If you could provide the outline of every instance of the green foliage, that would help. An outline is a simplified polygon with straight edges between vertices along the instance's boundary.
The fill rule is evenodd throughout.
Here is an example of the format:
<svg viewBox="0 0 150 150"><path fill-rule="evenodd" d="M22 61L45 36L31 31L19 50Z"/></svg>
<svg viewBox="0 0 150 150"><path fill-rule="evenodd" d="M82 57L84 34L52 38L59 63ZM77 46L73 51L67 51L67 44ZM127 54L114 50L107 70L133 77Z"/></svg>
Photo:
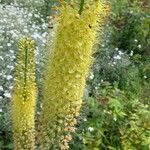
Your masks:
<svg viewBox="0 0 150 150"><path fill-rule="evenodd" d="M90 147L94 144L97 149L126 149L124 150L133 149L141 149L148 150L150 145L149 141L150 133L149 127L150 119L150 101L149 97L150 85L150 69L149 49L150 45L149 40L150 37L148 32L150 23L148 9L149 5L147 1L111 0L112 10L108 24L105 30L104 40L102 41L98 52L94 55L96 59L92 69L92 72L88 81L89 94L96 98L86 101L87 107L83 111L86 115L87 121L80 124L79 125L80 130L77 139L84 144L77 144L81 147L79 149ZM89 126L95 130L91 132L88 130ZM103 85L107 80L110 84L103 86ZM98 88L100 90L98 95L97 92ZM99 105L99 99L102 104ZM86 139L86 143L84 143L84 139ZM98 144L94 142L98 140Z"/></svg>
<svg viewBox="0 0 150 150"><path fill-rule="evenodd" d="M11 117L9 113L7 112L6 114L6 110L3 109L3 112L0 112L0 149L3 150L12 150L12 133L10 121L10 117Z"/></svg>
<svg viewBox="0 0 150 150"><path fill-rule="evenodd" d="M111 86L107 83L103 83L103 84L98 91L99 91L95 97L96 98L88 98L83 106L82 112L79 121L77 133L75 136L74 142L71 143L71 149L74 150L86 149L95 150L100 150L98 149L104 150L108 149L113 150L117 149L120 150L125 149L123 150L132 149L139 149L148 150L150 145L150 114L149 110L150 108L147 104L143 104L138 97L134 96L130 96L126 93L118 89ZM78 145L78 148L75 147Z"/></svg>
<svg viewBox="0 0 150 150"><path fill-rule="evenodd" d="M133 56L137 55L137 54L142 58L140 59L145 60L149 57L145 56L149 53L148 50L148 49L150 45L150 36L148 31L149 29L150 23L148 10L149 4L143 1L144 2L142 2L138 0L131 2L127 0L121 0L123 1L115 0L117 1L113 2L112 9L112 17L111 17L113 25L113 32L112 36L114 37L112 42L120 49L127 52L129 55L133 50Z"/></svg>
<svg viewBox="0 0 150 150"><path fill-rule="evenodd" d="M94 88L98 86L101 82L101 80L108 81L113 85L115 82L119 82L119 89L124 90L128 88L129 91L138 92L138 89L146 78L146 82L150 82L149 78L150 72L149 68L150 60L149 48L150 46L149 40L150 41L149 29L150 23L149 18L150 16L148 11L149 5L146 1L142 1L138 0L134 1L125 0L119 1L121 0L112 0L111 2L112 10L108 24L105 29L105 33L99 47L99 51L94 54L96 59L92 71L93 71L94 79L87 81L91 87L90 92L92 95L94 92ZM134 85L136 82L138 85ZM134 84L133 82L134 79Z"/></svg>

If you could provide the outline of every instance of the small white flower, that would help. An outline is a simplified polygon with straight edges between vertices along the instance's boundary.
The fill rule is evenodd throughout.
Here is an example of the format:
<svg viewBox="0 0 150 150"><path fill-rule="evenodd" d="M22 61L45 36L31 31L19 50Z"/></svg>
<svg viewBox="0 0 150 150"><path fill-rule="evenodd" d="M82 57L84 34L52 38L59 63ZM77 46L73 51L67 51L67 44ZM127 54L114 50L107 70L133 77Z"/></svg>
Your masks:
<svg viewBox="0 0 150 150"><path fill-rule="evenodd" d="M1 97L0 95L0 99L3 99L2 95Z"/></svg>
<svg viewBox="0 0 150 150"><path fill-rule="evenodd" d="M37 18L41 17L39 15L35 14L33 15Z"/></svg>
<svg viewBox="0 0 150 150"><path fill-rule="evenodd" d="M0 87L0 91L3 91L3 87L1 85Z"/></svg>
<svg viewBox="0 0 150 150"><path fill-rule="evenodd" d="M82 120L86 122L88 120L85 118Z"/></svg>
<svg viewBox="0 0 150 150"><path fill-rule="evenodd" d="M133 12L131 9L130 13L132 14Z"/></svg>
<svg viewBox="0 0 150 150"><path fill-rule="evenodd" d="M133 56L133 51L131 51L130 56Z"/></svg>
<svg viewBox="0 0 150 150"><path fill-rule="evenodd" d="M89 80L90 78L91 80L95 77L93 76L89 76Z"/></svg>
<svg viewBox="0 0 150 150"><path fill-rule="evenodd" d="M7 68L13 70L14 68L14 66L7 65Z"/></svg>
<svg viewBox="0 0 150 150"><path fill-rule="evenodd" d="M10 55L8 54L4 55L7 57L10 57Z"/></svg>
<svg viewBox="0 0 150 150"><path fill-rule="evenodd" d="M99 87L95 87L95 90L99 89L97 88Z"/></svg>
<svg viewBox="0 0 150 150"><path fill-rule="evenodd" d="M140 49L142 47L139 43L138 48Z"/></svg>
<svg viewBox="0 0 150 150"><path fill-rule="evenodd" d="M133 41L137 43L139 41L136 39Z"/></svg>
<svg viewBox="0 0 150 150"><path fill-rule="evenodd" d="M5 60L4 59L1 55L0 58L1 60Z"/></svg>
<svg viewBox="0 0 150 150"><path fill-rule="evenodd" d="M35 64L39 64L38 60L37 62L36 60Z"/></svg>
<svg viewBox="0 0 150 150"><path fill-rule="evenodd" d="M107 111L108 114L112 114L112 112L111 111Z"/></svg>
<svg viewBox="0 0 150 150"><path fill-rule="evenodd" d="M45 43L46 43L46 40L44 38L42 42ZM45 44L41 44L41 46L45 46Z"/></svg>
<svg viewBox="0 0 150 150"><path fill-rule="evenodd" d="M94 131L94 128L93 127L89 127L88 129L90 132Z"/></svg>
<svg viewBox="0 0 150 150"><path fill-rule="evenodd" d="M10 53L14 53L14 51L12 50L10 50Z"/></svg>
<svg viewBox="0 0 150 150"><path fill-rule="evenodd" d="M122 51L118 51L119 55L123 55L123 52Z"/></svg>
<svg viewBox="0 0 150 150"><path fill-rule="evenodd" d="M7 46L10 47L11 45L11 43L7 43Z"/></svg>
<svg viewBox="0 0 150 150"><path fill-rule="evenodd" d="M10 98L11 98L11 94L7 92L5 92L4 95L5 97Z"/></svg>
<svg viewBox="0 0 150 150"><path fill-rule="evenodd" d="M24 29L23 32L27 33L30 32L26 29Z"/></svg>
<svg viewBox="0 0 150 150"><path fill-rule="evenodd" d="M118 48L115 48L116 51L118 51Z"/></svg>
<svg viewBox="0 0 150 150"><path fill-rule="evenodd" d="M116 65L116 62L114 60L112 63L112 66Z"/></svg>
<svg viewBox="0 0 150 150"><path fill-rule="evenodd" d="M114 59L120 60L121 58L121 56L119 55L115 56L114 55Z"/></svg>
<svg viewBox="0 0 150 150"><path fill-rule="evenodd" d="M144 76L145 80L147 77L148 76Z"/></svg>
<svg viewBox="0 0 150 150"><path fill-rule="evenodd" d="M43 108L43 105L41 103L40 108Z"/></svg>
<svg viewBox="0 0 150 150"><path fill-rule="evenodd" d="M98 88L100 85L100 83L98 83Z"/></svg>
<svg viewBox="0 0 150 150"><path fill-rule="evenodd" d="M41 35L45 38L47 36L47 32L45 32Z"/></svg>
<svg viewBox="0 0 150 150"><path fill-rule="evenodd" d="M47 24L45 22L43 25L42 23L42 28L45 29L47 28Z"/></svg>
<svg viewBox="0 0 150 150"><path fill-rule="evenodd" d="M14 33L11 35L15 38L17 38L17 34L15 33ZM14 43L13 41L12 43Z"/></svg>
<svg viewBox="0 0 150 150"><path fill-rule="evenodd" d="M94 74L92 72L89 77L89 79L93 80L92 79L94 78Z"/></svg>
<svg viewBox="0 0 150 150"><path fill-rule="evenodd" d="M32 17L32 13L29 13L28 16L31 17Z"/></svg>
<svg viewBox="0 0 150 150"><path fill-rule="evenodd" d="M116 117L112 118L115 120L113 121L117 121L117 118Z"/></svg>
<svg viewBox="0 0 150 150"><path fill-rule="evenodd" d="M15 59L17 57L13 55L13 56L10 57L13 59Z"/></svg>
<svg viewBox="0 0 150 150"><path fill-rule="evenodd" d="M37 114L40 115L40 112L38 110Z"/></svg>
<svg viewBox="0 0 150 150"><path fill-rule="evenodd" d="M10 90L13 89L13 86L10 86L9 88Z"/></svg>
<svg viewBox="0 0 150 150"><path fill-rule="evenodd" d="M5 79L9 80L13 78L11 75L9 75L5 77L7 78Z"/></svg>
<svg viewBox="0 0 150 150"><path fill-rule="evenodd" d="M1 114L2 110L0 107L0 112Z"/></svg>

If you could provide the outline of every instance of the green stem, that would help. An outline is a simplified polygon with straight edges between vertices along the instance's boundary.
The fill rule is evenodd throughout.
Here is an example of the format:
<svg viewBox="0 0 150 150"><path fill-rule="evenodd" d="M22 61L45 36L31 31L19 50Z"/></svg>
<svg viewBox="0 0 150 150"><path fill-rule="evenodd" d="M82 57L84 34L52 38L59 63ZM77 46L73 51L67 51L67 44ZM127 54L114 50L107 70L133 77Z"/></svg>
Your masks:
<svg viewBox="0 0 150 150"><path fill-rule="evenodd" d="M82 10L83 12L83 8L85 1L85 0L81 0L80 5L79 13L81 16Z"/></svg>
<svg viewBox="0 0 150 150"><path fill-rule="evenodd" d="M28 61L27 63L28 59L28 50L26 46L25 51L25 62L24 66L25 64L24 75L24 89L25 95L24 96L24 100L26 100L27 96L26 97L26 93L27 79L27 65Z"/></svg>

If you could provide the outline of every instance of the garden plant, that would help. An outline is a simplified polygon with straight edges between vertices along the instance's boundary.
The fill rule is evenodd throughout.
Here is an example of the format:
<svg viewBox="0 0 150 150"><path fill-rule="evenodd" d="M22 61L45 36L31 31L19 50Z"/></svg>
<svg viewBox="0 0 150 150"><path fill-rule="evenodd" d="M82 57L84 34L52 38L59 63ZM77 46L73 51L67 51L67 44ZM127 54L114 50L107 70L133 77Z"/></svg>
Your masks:
<svg viewBox="0 0 150 150"><path fill-rule="evenodd" d="M107 0L25 0L0 0L0 104L0 150L104 150L150 150L150 61L150 36L149 32L150 22L150 5L148 0Z"/></svg>

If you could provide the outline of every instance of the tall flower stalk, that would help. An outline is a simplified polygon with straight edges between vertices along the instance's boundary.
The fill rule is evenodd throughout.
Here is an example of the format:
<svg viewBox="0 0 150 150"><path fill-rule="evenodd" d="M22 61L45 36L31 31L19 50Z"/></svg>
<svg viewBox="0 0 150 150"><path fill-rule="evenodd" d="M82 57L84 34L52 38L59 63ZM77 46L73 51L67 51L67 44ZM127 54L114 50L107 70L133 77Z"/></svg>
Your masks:
<svg viewBox="0 0 150 150"><path fill-rule="evenodd" d="M102 4L98 1L92 1L87 4L79 9L78 5L69 3L63 2L60 10L60 18L55 40L54 46L52 51L47 53L47 60L45 74L43 94L43 111L41 117L41 125L40 129L41 133L40 137L41 137L40 141L41 149L45 150L54 149L58 149L58 147L62 150L69 149L68 143L71 139L71 133L75 131L76 118L79 114L80 108L82 104L82 100L84 92L85 84L89 71L90 65L92 62L93 46L96 42L97 33L98 27L98 21L102 24L104 21L104 13L106 13L105 9Z"/></svg>
<svg viewBox="0 0 150 150"><path fill-rule="evenodd" d="M14 149L17 150L33 150L34 148L34 126L35 106L36 93L35 76L35 64L34 55L35 45L33 41L31 39L27 38L22 38L19 42L17 55L16 66L15 75L14 86L12 96L12 113L13 131Z"/></svg>

